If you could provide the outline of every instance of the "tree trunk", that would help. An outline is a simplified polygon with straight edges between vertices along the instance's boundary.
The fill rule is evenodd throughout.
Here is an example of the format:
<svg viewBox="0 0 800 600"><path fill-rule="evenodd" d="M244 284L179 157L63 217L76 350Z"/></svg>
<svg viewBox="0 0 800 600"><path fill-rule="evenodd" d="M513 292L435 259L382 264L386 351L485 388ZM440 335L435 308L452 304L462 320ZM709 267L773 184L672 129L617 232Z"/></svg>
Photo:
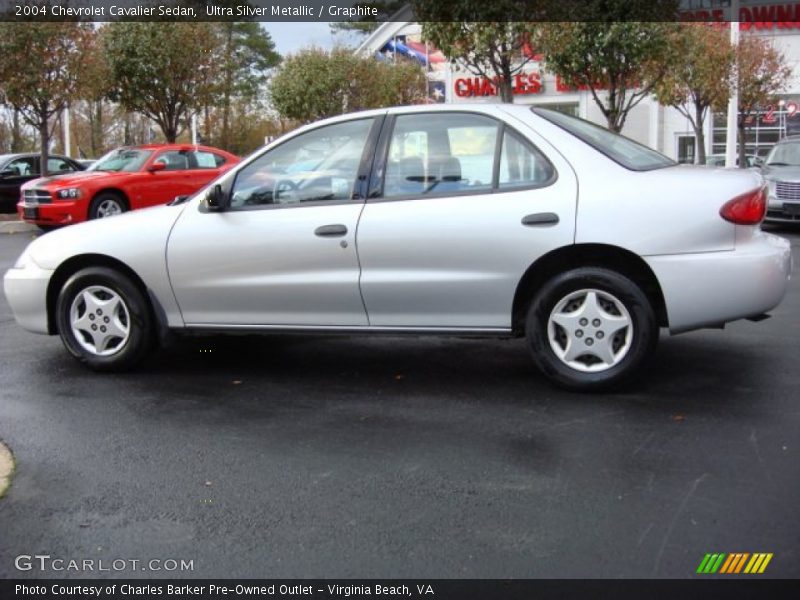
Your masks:
<svg viewBox="0 0 800 600"><path fill-rule="evenodd" d="M223 95L222 127L220 142L221 149L230 150L230 119L231 97L231 89L233 85L233 66L230 62L233 55L233 23L228 23L226 46L227 56L229 57L229 61L226 67L224 88Z"/></svg>
<svg viewBox="0 0 800 600"><path fill-rule="evenodd" d="M93 107L94 116L91 125L91 143L92 157L95 158L101 156L103 143L102 136L103 127L102 122L102 100L95 102Z"/></svg>
<svg viewBox="0 0 800 600"><path fill-rule="evenodd" d="M40 122L39 126L40 146L40 173L42 177L46 177L48 174L47 164L48 165L48 149L49 142L48 119L46 115L39 115Z"/></svg>
<svg viewBox="0 0 800 600"><path fill-rule="evenodd" d="M124 120L124 145L132 145L131 138L131 129L130 114L126 112Z"/></svg>
<svg viewBox="0 0 800 600"><path fill-rule="evenodd" d="M695 106L695 121L693 124L695 132L696 144L697 148L696 149L697 158L696 163L700 165L705 165L707 157L706 158L705 141L704 128L705 108L701 109L700 107Z"/></svg>
<svg viewBox="0 0 800 600"><path fill-rule="evenodd" d="M10 150L13 153L23 152L23 147L20 122L19 111L15 109L13 112L12 137Z"/></svg>
<svg viewBox="0 0 800 600"><path fill-rule="evenodd" d="M746 148L746 127L744 119L740 119L738 126L738 167L743 169L746 168L745 152Z"/></svg>

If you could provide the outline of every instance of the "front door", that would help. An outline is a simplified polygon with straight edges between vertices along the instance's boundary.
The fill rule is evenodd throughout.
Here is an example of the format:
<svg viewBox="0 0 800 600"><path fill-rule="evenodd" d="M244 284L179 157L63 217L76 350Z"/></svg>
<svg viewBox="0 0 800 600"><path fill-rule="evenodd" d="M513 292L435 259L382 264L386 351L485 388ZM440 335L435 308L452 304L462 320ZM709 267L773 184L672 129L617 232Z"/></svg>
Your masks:
<svg viewBox="0 0 800 600"><path fill-rule="evenodd" d="M169 239L167 255L169 274L186 325L192 327L237 327L260 326L298 327L365 326L367 321L358 286L359 266L355 242L356 230L363 205L363 179L368 170L371 142L378 124L375 119L358 119L317 128L300 134L271 149L222 181L231 205L225 212L209 212L203 201L193 200L178 220Z"/></svg>

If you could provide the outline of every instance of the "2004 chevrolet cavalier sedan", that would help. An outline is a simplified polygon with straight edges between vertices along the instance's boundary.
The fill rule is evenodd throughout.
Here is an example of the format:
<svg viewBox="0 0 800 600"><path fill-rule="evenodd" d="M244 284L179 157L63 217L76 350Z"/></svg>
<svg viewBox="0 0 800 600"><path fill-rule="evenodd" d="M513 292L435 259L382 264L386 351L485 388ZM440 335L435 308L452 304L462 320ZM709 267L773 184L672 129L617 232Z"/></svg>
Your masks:
<svg viewBox="0 0 800 600"><path fill-rule="evenodd" d="M760 231L767 195L759 173L680 166L655 151L582 120L546 109L503 105L402 107L345 115L300 128L264 148L215 180L208 188L183 201L53 232L32 242L5 276L5 293L19 324L32 331L60 335L68 351L94 370L122 370L136 365L167 332L228 331L305 331L526 336L536 366L553 382L573 390L598 390L617 383L636 371L654 350L661 327L675 333L745 318L759 319L783 299L792 264L788 242Z"/></svg>

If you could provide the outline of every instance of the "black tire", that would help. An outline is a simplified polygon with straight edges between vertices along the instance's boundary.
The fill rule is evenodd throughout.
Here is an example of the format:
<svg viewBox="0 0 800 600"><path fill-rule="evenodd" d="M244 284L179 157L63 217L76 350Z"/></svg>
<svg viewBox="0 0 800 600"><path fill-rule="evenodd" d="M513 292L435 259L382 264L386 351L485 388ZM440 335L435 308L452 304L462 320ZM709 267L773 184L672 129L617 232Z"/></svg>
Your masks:
<svg viewBox="0 0 800 600"><path fill-rule="evenodd" d="M90 267L77 272L68 279L61 289L56 304L56 320L61 339L69 352L82 363L97 371L125 371L135 366L145 357L153 346L155 339L152 314L146 298L131 280L117 271L106 267ZM114 332L111 328L115 322L127 326L127 337L107 335L107 342L96 343L88 329L73 331L71 320L73 305L80 294L85 299L84 292L101 301L106 301L115 294L121 300L122 308L118 307L115 313L102 314L104 306L94 311L87 311L86 300L77 300L75 315L90 318L89 312L98 313L91 315L91 326L110 328L104 332ZM91 346L107 355L92 351L87 345Z"/></svg>
<svg viewBox="0 0 800 600"><path fill-rule="evenodd" d="M91 202L88 214L88 219L90 220L107 217L113 215L105 214L108 207L116 207L117 214L122 214L128 210L126 201L118 194L111 192L101 192Z"/></svg>
<svg viewBox="0 0 800 600"><path fill-rule="evenodd" d="M658 325L651 302L637 284L619 273L603 268L586 267L568 271L549 280L533 298L527 314L525 330L529 348L535 364L547 378L560 387L575 391L589 392L606 390L621 383L637 372L656 347L659 333ZM576 330L568 335L564 327L553 322L553 330L549 328L550 318L555 308L563 303L566 311L577 303L576 316L591 291L601 303L630 323L630 329L624 328L603 341L603 327L607 331L614 329L604 320L596 321L603 324L596 328L590 323L578 334L578 329L585 326L575 323ZM570 343L596 344L595 351L604 343L612 348L612 359L605 362L591 355L592 347L579 347L585 354L569 362L583 369L601 369L596 371L586 371L575 368L557 355L551 343L551 331L554 343L567 357L566 349ZM617 300L624 308L623 313L612 301ZM572 318L571 312L556 313Z"/></svg>

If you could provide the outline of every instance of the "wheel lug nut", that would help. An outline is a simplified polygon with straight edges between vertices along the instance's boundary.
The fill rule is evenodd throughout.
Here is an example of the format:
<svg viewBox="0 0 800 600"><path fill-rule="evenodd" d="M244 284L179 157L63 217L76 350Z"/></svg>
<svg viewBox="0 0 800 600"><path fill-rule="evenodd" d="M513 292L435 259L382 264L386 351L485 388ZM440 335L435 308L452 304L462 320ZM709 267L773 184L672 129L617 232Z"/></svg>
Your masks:
<svg viewBox="0 0 800 600"><path fill-rule="evenodd" d="M102 311L101 309L97 309L96 312L97 315L102 315Z"/></svg>
<svg viewBox="0 0 800 600"><path fill-rule="evenodd" d="M109 323L109 319L108 317L104 317L103 320L105 323Z"/></svg>
<svg viewBox="0 0 800 600"><path fill-rule="evenodd" d="M587 338L585 341L586 345L591 346L593 343L593 339L591 338Z"/></svg>
<svg viewBox="0 0 800 600"><path fill-rule="evenodd" d="M575 332L575 336L579 338L583 337L584 333L583 331L579 329Z"/></svg>
<svg viewBox="0 0 800 600"><path fill-rule="evenodd" d="M97 330L97 326L96 324L92 324L91 327L92 330L95 331Z"/></svg>
<svg viewBox="0 0 800 600"><path fill-rule="evenodd" d="M95 319L95 315L94 314L90 314L88 315L89 319L93 321Z"/></svg>
<svg viewBox="0 0 800 600"><path fill-rule="evenodd" d="M106 327L104 326L100 326L100 331L102 332L106 332Z"/></svg>
<svg viewBox="0 0 800 600"><path fill-rule="evenodd" d="M598 327L602 324L601 323L600 319L594 319L592 322L592 323L594 327Z"/></svg>
<svg viewBox="0 0 800 600"><path fill-rule="evenodd" d="M599 341L599 339L603 339L604 335L605 334L601 331L599 331L596 333L596 337Z"/></svg>
<svg viewBox="0 0 800 600"><path fill-rule="evenodd" d="M580 318L579 322L581 326L586 326L588 323L588 319L584 318Z"/></svg>

